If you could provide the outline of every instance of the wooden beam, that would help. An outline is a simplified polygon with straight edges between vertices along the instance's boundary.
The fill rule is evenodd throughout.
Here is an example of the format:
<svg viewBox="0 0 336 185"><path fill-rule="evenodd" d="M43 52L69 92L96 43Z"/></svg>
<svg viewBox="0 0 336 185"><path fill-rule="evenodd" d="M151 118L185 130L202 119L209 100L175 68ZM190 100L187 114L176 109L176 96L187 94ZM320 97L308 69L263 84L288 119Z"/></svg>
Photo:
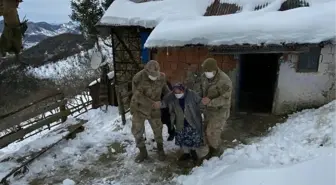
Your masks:
<svg viewBox="0 0 336 185"><path fill-rule="evenodd" d="M48 111L55 109L63 105L65 105L66 101L67 100L62 100L58 102L52 104L38 109L34 111L23 115L6 117L6 118L1 120L0 125L0 132L4 130L12 127L30 119Z"/></svg>
<svg viewBox="0 0 336 185"><path fill-rule="evenodd" d="M117 52L116 46L117 48L113 34L113 31L111 27L110 32L111 38L112 47L112 51L113 67L114 71L115 69L115 74L113 79L115 84L116 82L117 84L117 80L116 65L116 59L115 61L116 57L116 50Z"/></svg>
<svg viewBox="0 0 336 185"><path fill-rule="evenodd" d="M268 48L252 49L254 48L248 49L238 49L240 48L234 49L222 49L210 50L209 53L214 54L259 54L257 53L262 54L281 53L300 53L309 52L309 47L302 47L298 49L286 48L280 48L274 49Z"/></svg>
<svg viewBox="0 0 336 185"><path fill-rule="evenodd" d="M147 28L140 26L127 25L123 26L119 25L109 25L99 24L100 23L96 24L97 29L102 29L106 28L111 29L134 29L134 28L146 31L151 31L155 28Z"/></svg>
<svg viewBox="0 0 336 185"><path fill-rule="evenodd" d="M6 135L0 138L0 149L17 140L24 137L25 135L42 127L58 120L65 116L69 115L71 111L67 110L66 111L60 112L44 120L37 122L39 123L34 124L31 126L13 133L9 134Z"/></svg>

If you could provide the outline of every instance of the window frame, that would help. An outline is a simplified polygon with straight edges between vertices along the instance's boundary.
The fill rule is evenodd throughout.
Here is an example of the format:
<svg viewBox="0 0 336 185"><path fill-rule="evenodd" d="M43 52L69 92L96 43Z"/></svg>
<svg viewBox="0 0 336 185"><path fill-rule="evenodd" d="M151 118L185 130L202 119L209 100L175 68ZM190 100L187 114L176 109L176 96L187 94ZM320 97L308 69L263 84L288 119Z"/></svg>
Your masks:
<svg viewBox="0 0 336 185"><path fill-rule="evenodd" d="M296 65L296 72L299 73L315 73L319 71L319 65L321 58L321 52L322 48L318 46L317 47L313 47L309 48L309 52L300 53L298 56L298 59ZM313 60L317 60L316 63L317 64L313 66L315 67L308 67L312 65L313 64L308 64Z"/></svg>

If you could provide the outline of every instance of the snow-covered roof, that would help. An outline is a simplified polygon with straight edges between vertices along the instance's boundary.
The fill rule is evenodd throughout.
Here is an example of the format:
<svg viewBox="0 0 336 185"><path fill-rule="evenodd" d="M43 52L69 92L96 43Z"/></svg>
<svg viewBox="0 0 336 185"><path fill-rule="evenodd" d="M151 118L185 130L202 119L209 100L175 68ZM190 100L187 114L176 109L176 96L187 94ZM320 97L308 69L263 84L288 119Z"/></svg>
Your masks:
<svg viewBox="0 0 336 185"><path fill-rule="evenodd" d="M319 3L312 3L310 7L305 7L284 11L272 10L271 6L257 11L250 11L221 16L200 16L188 17L177 19L166 19L160 22L151 33L145 44L146 47L156 47L183 46L189 44L220 45L249 44L258 44L262 43L269 44L296 43L316 43L336 38L335 5L336 0L324 0Z"/></svg>
<svg viewBox="0 0 336 185"><path fill-rule="evenodd" d="M183 18L193 16L199 16L206 15L210 16L217 15L222 15L240 12L252 11L262 9L262 11L266 11L279 10L281 6L286 2L289 9L306 4L313 5L317 3L329 1L331 0L304 0L300 1L292 0L115 0L107 10L97 25L104 26L140 26L148 28L154 28L158 23L166 18Z"/></svg>
<svg viewBox="0 0 336 185"><path fill-rule="evenodd" d="M169 0L153 1L138 3L133 2L129 0L115 0L107 10L102 18L98 24L101 25L105 25L136 26L140 26L148 28L152 28L156 26L159 22L165 18L170 17L177 17L200 16L205 13L206 9L214 0Z"/></svg>

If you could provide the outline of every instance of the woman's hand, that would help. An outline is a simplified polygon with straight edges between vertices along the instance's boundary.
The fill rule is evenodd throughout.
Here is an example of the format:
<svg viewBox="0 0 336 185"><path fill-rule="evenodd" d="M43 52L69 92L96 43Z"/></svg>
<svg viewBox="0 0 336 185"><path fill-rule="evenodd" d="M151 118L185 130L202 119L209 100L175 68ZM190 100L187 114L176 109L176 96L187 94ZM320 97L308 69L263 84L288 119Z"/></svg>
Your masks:
<svg viewBox="0 0 336 185"><path fill-rule="evenodd" d="M210 103L211 100L207 97L203 97L205 98L202 98L202 102L204 105L208 105L206 104Z"/></svg>
<svg viewBox="0 0 336 185"><path fill-rule="evenodd" d="M152 107L156 109L160 109L161 105L161 102L159 101L157 101L153 103Z"/></svg>

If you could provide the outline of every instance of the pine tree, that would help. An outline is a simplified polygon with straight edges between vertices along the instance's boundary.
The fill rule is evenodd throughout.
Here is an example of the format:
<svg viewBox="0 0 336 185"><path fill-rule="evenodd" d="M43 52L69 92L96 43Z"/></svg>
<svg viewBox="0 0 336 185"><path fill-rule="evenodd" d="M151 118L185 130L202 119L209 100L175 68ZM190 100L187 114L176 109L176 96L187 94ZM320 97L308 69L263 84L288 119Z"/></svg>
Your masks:
<svg viewBox="0 0 336 185"><path fill-rule="evenodd" d="M105 11L107 10L110 5L111 5L114 0L106 0L102 2L102 5Z"/></svg>
<svg viewBox="0 0 336 185"><path fill-rule="evenodd" d="M70 16L71 19L76 22L80 23L80 29L82 33L87 39L91 39L95 41L97 43L97 47L100 48L98 43L99 33L96 27L95 26L99 20L100 20L103 15L105 10L111 5L114 0L71 0L71 6L72 12ZM103 39L104 44L111 47L111 44L106 43Z"/></svg>
<svg viewBox="0 0 336 185"><path fill-rule="evenodd" d="M73 21L81 23L80 24L80 30L86 37L97 40L98 31L95 26L95 25L100 19L103 15L104 13L104 9L108 4L104 2L102 5L99 0L71 0L71 6L72 12L70 16L70 17ZM106 0L109 1L111 0Z"/></svg>

